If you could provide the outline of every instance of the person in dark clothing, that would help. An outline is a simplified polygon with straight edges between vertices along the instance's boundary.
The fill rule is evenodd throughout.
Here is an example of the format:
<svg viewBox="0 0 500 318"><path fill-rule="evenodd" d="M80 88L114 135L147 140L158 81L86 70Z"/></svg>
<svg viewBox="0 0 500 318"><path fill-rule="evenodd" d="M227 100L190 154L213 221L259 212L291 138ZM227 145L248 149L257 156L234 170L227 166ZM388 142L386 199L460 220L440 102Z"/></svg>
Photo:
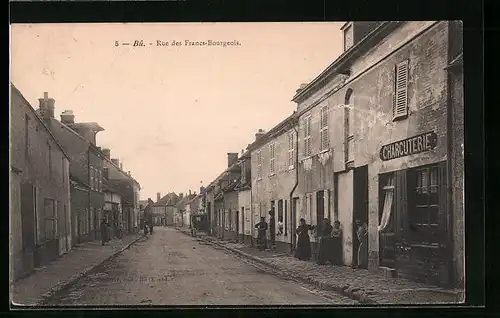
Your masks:
<svg viewBox="0 0 500 318"><path fill-rule="evenodd" d="M103 246L108 240L108 228L105 219L102 219L101 222L100 226L101 240Z"/></svg>
<svg viewBox="0 0 500 318"><path fill-rule="evenodd" d="M295 257L301 260L309 260L311 257L311 248L309 234L308 230L313 230L315 227L306 223L305 219L301 218L300 223L296 231L296 235L298 236L297 241L297 247L295 253Z"/></svg>
<svg viewBox="0 0 500 318"><path fill-rule="evenodd" d="M269 212L270 219L269 226L270 238L271 248L274 248L275 246L276 227L275 224L275 214L274 209L271 209Z"/></svg>
<svg viewBox="0 0 500 318"><path fill-rule="evenodd" d="M323 224L319 230L319 239L318 250L317 263L321 265L326 263L326 262L331 260L330 237L333 228L328 218L323 219Z"/></svg>
<svg viewBox="0 0 500 318"><path fill-rule="evenodd" d="M334 226L331 233L331 243L330 241L331 249L331 255L332 253L331 263L334 265L341 265L343 264L342 253L342 231L340 227L340 223L338 220L334 222Z"/></svg>
<svg viewBox="0 0 500 318"><path fill-rule="evenodd" d="M255 228L258 229L257 242L257 243L259 250L265 250L267 247L266 232L268 228L268 226L266 222L264 217L261 217L261 218L260 222L255 225Z"/></svg>
<svg viewBox="0 0 500 318"><path fill-rule="evenodd" d="M198 236L197 235L198 220L197 219L194 215L192 218L191 229L191 235L194 237Z"/></svg>

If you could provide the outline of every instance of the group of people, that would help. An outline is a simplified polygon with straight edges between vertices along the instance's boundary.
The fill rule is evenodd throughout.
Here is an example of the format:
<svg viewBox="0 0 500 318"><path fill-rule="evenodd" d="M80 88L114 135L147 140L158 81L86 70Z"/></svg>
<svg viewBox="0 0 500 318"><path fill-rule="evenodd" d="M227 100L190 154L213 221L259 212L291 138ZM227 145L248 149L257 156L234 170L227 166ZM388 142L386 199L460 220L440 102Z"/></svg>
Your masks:
<svg viewBox="0 0 500 318"><path fill-rule="evenodd" d="M310 240L309 231L314 230L318 230L318 247L316 260L318 264L325 264L329 262L333 265L343 265L342 252L342 231L339 220L335 221L333 226L328 218L324 219L322 224L318 229L316 226L307 224L305 219L301 217L298 228L296 229L297 241L295 252L295 257L301 260L309 260L312 255ZM355 223L358 243L356 263L352 266L366 268L367 262L367 227L366 223L362 224L360 220L356 220ZM274 210L269 211L270 218L269 227L266 222L265 217L261 217L260 222L254 225L258 232L257 237L257 247L261 250L267 249L267 239L266 235L268 228L270 233L270 244L274 246L275 231L274 218Z"/></svg>
<svg viewBox="0 0 500 318"><path fill-rule="evenodd" d="M104 218L103 218L100 225L101 241L102 245L103 245L111 240L113 236L114 236L118 238L122 238L123 234L123 232L121 226L120 227L116 221L114 221L112 225Z"/></svg>

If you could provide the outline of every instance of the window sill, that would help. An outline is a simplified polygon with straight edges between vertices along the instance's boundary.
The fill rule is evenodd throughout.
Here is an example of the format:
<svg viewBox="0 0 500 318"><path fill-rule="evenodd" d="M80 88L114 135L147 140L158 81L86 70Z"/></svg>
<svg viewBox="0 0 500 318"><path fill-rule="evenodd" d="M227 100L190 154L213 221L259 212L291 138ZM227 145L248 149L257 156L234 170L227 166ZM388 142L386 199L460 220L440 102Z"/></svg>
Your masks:
<svg viewBox="0 0 500 318"><path fill-rule="evenodd" d="M410 114L404 114L406 115L396 116L398 117L393 117L392 121L395 122L407 119L409 115Z"/></svg>
<svg viewBox="0 0 500 318"><path fill-rule="evenodd" d="M310 159L314 157L314 155L309 155L311 156L304 157L300 160L303 161Z"/></svg>
<svg viewBox="0 0 500 318"><path fill-rule="evenodd" d="M331 151L330 150L330 148L327 149L323 150L322 150L318 153L321 154Z"/></svg>
<svg viewBox="0 0 500 318"><path fill-rule="evenodd" d="M276 176L276 173L273 173L269 174L269 178L270 177Z"/></svg>
<svg viewBox="0 0 500 318"><path fill-rule="evenodd" d="M288 170L293 170L295 168L294 165L290 165L288 168Z"/></svg>

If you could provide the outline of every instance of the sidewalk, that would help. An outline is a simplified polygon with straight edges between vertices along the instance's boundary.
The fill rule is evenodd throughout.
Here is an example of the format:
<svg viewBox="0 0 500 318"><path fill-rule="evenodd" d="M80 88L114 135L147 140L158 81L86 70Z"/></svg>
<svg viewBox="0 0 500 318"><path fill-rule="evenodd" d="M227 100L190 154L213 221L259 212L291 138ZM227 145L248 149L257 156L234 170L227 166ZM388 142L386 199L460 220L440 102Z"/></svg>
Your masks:
<svg viewBox="0 0 500 318"><path fill-rule="evenodd" d="M288 277L313 284L322 289L335 291L343 295L366 304L445 304L461 303L465 300L464 293L458 290L450 290L418 283L400 278L387 278L382 274L362 269L354 269L343 266L319 265L311 261L301 261L288 254L278 253L269 250L261 251L243 244L226 242L210 237L210 241L226 249L270 267Z"/></svg>
<svg viewBox="0 0 500 318"><path fill-rule="evenodd" d="M75 246L69 252L58 259L38 269L31 275L15 282L11 286L11 301L13 305L28 306L38 305L42 303L44 299L62 289L81 277L100 264L126 249L144 235L140 233L124 236L121 240L114 239L102 246L100 241L94 241Z"/></svg>

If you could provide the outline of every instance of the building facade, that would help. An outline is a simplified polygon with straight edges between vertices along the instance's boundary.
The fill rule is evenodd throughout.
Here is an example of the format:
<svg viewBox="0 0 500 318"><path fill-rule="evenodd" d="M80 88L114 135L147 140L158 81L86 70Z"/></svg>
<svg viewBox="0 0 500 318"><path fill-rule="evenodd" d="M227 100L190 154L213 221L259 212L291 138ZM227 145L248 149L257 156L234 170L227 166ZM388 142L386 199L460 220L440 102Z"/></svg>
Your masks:
<svg viewBox="0 0 500 318"><path fill-rule="evenodd" d="M37 267L53 260L71 249L72 244L71 235L71 217L69 168L70 164L70 157L44 122L17 88L11 84L11 129L10 136L11 140L10 157L10 216L11 276L13 280L23 277L31 272ZM53 104L54 101L46 96L45 101Z"/></svg>
<svg viewBox="0 0 500 318"><path fill-rule="evenodd" d="M453 220L463 213L463 209L450 207L448 196L450 191L450 168L453 164L450 160L449 123L449 88L447 68L449 61L450 22L426 21L376 23L350 22L343 27L344 38L354 42L346 43L346 51L312 82L302 87L294 97L299 118L299 175L298 190L303 203L300 210L316 226L324 216L340 221L343 231L343 258L346 265L357 264L358 241L356 236L355 219L368 225L368 269L383 267L396 275L427 283L446 286L452 282L454 241L452 228Z"/></svg>
<svg viewBox="0 0 500 318"><path fill-rule="evenodd" d="M93 240L100 238L99 224L99 220L102 216L102 212L104 207L104 194L102 190L102 184L103 162L104 156L95 144L96 133L105 130L96 123L75 123L75 117L72 111L68 110L62 112L60 121L54 118L54 103L53 99L47 99L47 93L44 98L39 99L40 103L38 112L49 128L69 155L71 159L70 169L71 187L71 202L73 230L74 230L73 238L78 242Z"/></svg>
<svg viewBox="0 0 500 318"><path fill-rule="evenodd" d="M275 235L276 249L287 252L293 247L295 232L295 225L292 208L293 202L297 202L294 191L297 178L296 173L296 143L297 137L296 132L297 126L296 113L294 113L265 134L261 129L256 135L256 140L248 148L251 153L251 200L253 217L251 223L256 224L260 221L260 217L264 217L269 224L269 210L275 210ZM278 223L283 223L283 231L278 230ZM257 233L253 230L255 238ZM270 230L267 235L272 235Z"/></svg>

